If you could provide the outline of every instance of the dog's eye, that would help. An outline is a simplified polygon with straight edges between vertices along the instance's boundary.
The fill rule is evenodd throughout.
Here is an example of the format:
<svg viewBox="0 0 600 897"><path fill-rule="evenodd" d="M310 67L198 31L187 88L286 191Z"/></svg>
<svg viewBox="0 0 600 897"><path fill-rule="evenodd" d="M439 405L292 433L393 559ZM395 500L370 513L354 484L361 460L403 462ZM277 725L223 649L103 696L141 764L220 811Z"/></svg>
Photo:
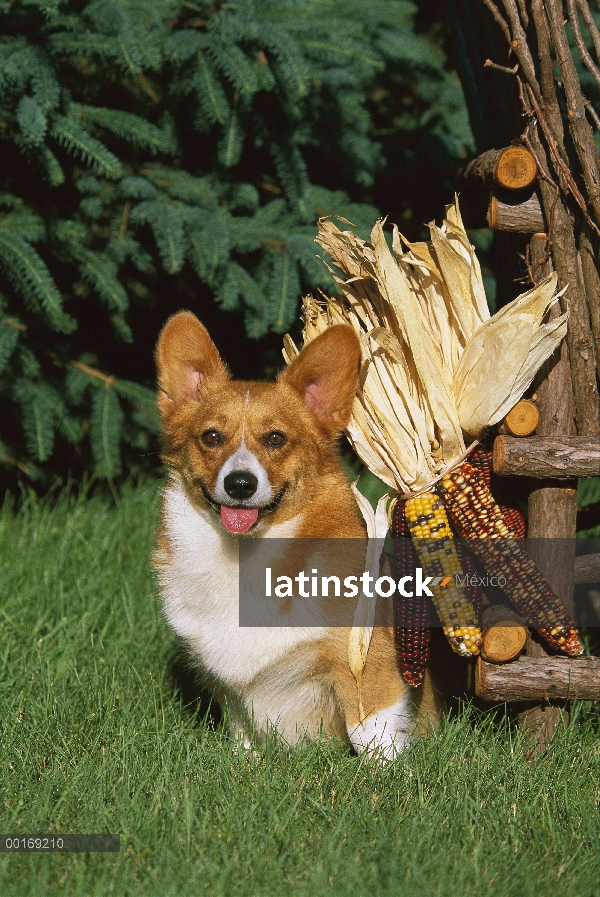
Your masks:
<svg viewBox="0 0 600 897"><path fill-rule="evenodd" d="M287 442L287 438L284 434L279 431L272 431L266 435L264 439L265 444L269 447L281 447Z"/></svg>
<svg viewBox="0 0 600 897"><path fill-rule="evenodd" d="M212 447L220 445L223 441L223 437L217 430L213 429L209 429L203 433L201 437L203 442L207 445Z"/></svg>

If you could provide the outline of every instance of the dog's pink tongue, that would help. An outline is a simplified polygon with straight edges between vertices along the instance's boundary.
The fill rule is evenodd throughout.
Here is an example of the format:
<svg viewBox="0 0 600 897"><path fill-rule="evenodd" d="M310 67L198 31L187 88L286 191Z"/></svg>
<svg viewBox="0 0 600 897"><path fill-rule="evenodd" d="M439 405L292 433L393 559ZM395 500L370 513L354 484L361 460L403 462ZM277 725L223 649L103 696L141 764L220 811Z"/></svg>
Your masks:
<svg viewBox="0 0 600 897"><path fill-rule="evenodd" d="M231 507L221 506L220 517L222 523L230 532L238 534L247 532L258 519L258 508L229 508Z"/></svg>

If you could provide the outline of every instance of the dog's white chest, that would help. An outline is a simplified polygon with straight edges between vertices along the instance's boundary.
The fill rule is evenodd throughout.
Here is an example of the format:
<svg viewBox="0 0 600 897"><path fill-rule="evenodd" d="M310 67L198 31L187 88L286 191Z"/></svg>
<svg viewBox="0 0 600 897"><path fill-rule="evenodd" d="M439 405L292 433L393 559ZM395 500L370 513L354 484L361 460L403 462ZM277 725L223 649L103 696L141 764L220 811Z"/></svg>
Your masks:
<svg viewBox="0 0 600 897"><path fill-rule="evenodd" d="M245 688L268 668L301 644L319 638L316 629L276 627L239 627L239 542L215 522L213 512L199 511L189 502L180 483L173 483L167 489L164 502L166 531L172 550L171 562L158 568L164 611L168 621L179 636L190 646L206 672L226 686ZM284 539L293 537L297 522L291 522L270 528L269 535Z"/></svg>

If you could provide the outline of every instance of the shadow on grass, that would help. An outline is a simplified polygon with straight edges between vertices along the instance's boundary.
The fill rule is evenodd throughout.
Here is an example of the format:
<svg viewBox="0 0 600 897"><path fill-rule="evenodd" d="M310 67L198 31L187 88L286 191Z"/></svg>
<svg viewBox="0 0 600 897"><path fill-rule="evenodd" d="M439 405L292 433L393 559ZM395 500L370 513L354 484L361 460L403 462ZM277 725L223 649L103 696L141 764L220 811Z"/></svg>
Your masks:
<svg viewBox="0 0 600 897"><path fill-rule="evenodd" d="M180 644L175 650L168 664L167 671L167 679L175 696L180 698L184 710L195 718L196 723L201 722L212 729L218 728L223 720L223 714L218 702L203 683L199 673L183 644Z"/></svg>

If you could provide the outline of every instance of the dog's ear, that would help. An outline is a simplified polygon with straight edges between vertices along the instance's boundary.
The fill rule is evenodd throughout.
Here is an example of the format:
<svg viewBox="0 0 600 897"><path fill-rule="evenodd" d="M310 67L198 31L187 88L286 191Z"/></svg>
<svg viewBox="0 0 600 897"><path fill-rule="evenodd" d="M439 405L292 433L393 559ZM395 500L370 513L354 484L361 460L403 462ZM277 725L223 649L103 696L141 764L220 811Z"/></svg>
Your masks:
<svg viewBox="0 0 600 897"><path fill-rule="evenodd" d="M279 377L279 381L288 384L300 394L305 404L318 420L322 428L332 436L344 429L350 418L352 403L358 387L361 356L359 340L351 326L342 324L330 327L305 347L293 362Z"/></svg>
<svg viewBox="0 0 600 897"><path fill-rule="evenodd" d="M211 379L229 379L228 371L206 329L192 312L182 311L169 318L159 337L156 349L156 360L159 390L158 402L159 410L163 416L179 403L195 399L202 384Z"/></svg>

